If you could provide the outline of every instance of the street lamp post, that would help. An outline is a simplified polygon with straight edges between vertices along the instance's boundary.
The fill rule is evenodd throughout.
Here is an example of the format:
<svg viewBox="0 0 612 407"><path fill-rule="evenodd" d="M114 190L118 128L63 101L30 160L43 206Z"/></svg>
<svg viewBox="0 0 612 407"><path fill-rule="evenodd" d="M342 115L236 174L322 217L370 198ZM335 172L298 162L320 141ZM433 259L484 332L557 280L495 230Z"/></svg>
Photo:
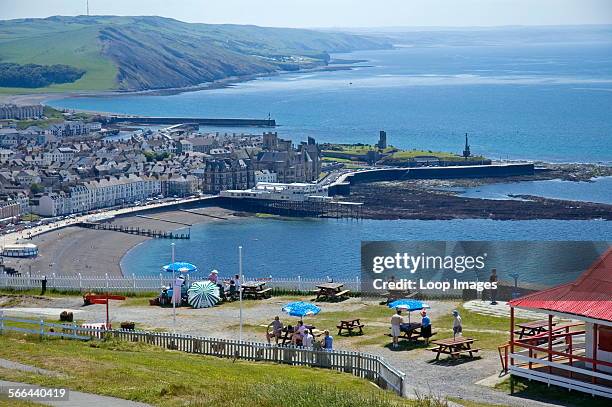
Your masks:
<svg viewBox="0 0 612 407"><path fill-rule="evenodd" d="M173 334L177 333L176 332L176 303L175 298L176 294L175 273L175 243L171 243L172 253L172 260L171 264L172 270L172 281L173 293L172 297L173 311Z"/></svg>
<svg viewBox="0 0 612 407"><path fill-rule="evenodd" d="M242 341L243 322L242 303L242 282L243 284L242 277L243 279L242 272L242 246L238 246L239 262L239 279L240 283L239 296L239 318L240 322L239 324L240 328L239 333L239 340Z"/></svg>

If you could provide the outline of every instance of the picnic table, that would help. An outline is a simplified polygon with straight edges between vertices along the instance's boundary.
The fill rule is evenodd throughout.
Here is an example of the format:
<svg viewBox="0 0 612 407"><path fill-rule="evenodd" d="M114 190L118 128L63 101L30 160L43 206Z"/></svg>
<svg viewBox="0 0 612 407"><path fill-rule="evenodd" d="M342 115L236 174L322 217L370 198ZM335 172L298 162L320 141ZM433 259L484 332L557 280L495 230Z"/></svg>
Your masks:
<svg viewBox="0 0 612 407"><path fill-rule="evenodd" d="M544 332L548 331L549 321L547 320L540 320L536 321L517 324L520 329L514 332L519 335L519 339L522 339L524 337L528 337L535 336ZM558 322L552 322L553 328Z"/></svg>
<svg viewBox="0 0 612 407"><path fill-rule="evenodd" d="M262 281L250 281L242 283L241 288L243 297L253 297L254 299L265 298L270 298L272 289L270 288L264 288L266 283Z"/></svg>
<svg viewBox="0 0 612 407"><path fill-rule="evenodd" d="M342 298L340 297L348 296L349 290L341 290L344 284L340 283L323 283L323 284L316 285L317 289L313 291L316 293L316 300L318 300L322 297L332 300Z"/></svg>
<svg viewBox="0 0 612 407"><path fill-rule="evenodd" d="M437 353L436 360L439 360L440 354L447 354L454 358L459 356L462 354L469 354L470 358L474 356L473 354L478 352L482 349L476 348L472 348L472 345L476 339L459 336L456 337L433 341L431 342L436 346L427 349Z"/></svg>
<svg viewBox="0 0 612 407"><path fill-rule="evenodd" d="M281 345L285 345L288 341L290 343L294 332L295 332L296 327L291 326L293 327L289 330L289 326L286 326L282 328L281 333L279 340L281 344ZM315 326L311 325L303 325L307 328L305 329L311 330L313 331L313 335L314 337L318 337L322 335L322 331L315 330ZM299 346L302 343L298 343Z"/></svg>
<svg viewBox="0 0 612 407"><path fill-rule="evenodd" d="M343 320L342 319L338 325L337 324L338 331L338 335L341 335L343 330L344 330L348 331L349 335L352 334L353 330L358 329L359 329L359 335L363 334L363 330L362 329L365 325L360 323L360 319L358 317L357 319Z"/></svg>

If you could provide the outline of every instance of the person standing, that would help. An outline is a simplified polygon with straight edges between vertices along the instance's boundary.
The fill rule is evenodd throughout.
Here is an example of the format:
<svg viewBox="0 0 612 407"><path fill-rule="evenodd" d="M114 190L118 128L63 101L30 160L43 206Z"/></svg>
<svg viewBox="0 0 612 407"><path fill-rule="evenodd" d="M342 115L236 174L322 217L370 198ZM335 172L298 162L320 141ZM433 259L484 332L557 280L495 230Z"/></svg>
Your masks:
<svg viewBox="0 0 612 407"><path fill-rule="evenodd" d="M238 293L239 291L240 293L241 285L240 275L236 274L234 278L235 287Z"/></svg>
<svg viewBox="0 0 612 407"><path fill-rule="evenodd" d="M453 338L454 338L458 335L462 336L462 319L457 310L453 310L452 314L454 318L453 323Z"/></svg>
<svg viewBox="0 0 612 407"><path fill-rule="evenodd" d="M496 296L497 298L497 283L498 279L496 270L494 267L491 271L491 276L490 274L489 282L491 283L492 287L490 290L491 301L490 304L493 305L497 305ZM495 288L493 288L493 285L495 285Z"/></svg>
<svg viewBox="0 0 612 407"><path fill-rule="evenodd" d="M274 320L268 325L267 329L266 338L269 345L270 343L270 338L274 337L277 345L279 340L280 339L282 334L283 326L282 322L280 320L279 316L275 316ZM272 332L270 332L270 328L272 328Z"/></svg>
<svg viewBox="0 0 612 407"><path fill-rule="evenodd" d="M403 322L403 318L401 315L401 311L400 309L396 309L396 313L391 317L391 332L393 340L392 348L397 348L398 346L398 341L399 337L401 334L401 325Z"/></svg>
<svg viewBox="0 0 612 407"><path fill-rule="evenodd" d="M314 337L312 333L312 330L306 330L306 331L302 339L302 346L305 348L310 349L313 347L313 343Z"/></svg>
<svg viewBox="0 0 612 407"><path fill-rule="evenodd" d="M429 343L429 339L432 335L432 332L431 321L427 314L427 313L424 309L421 313L422 318L421 325L421 336L425 339L425 343L428 344Z"/></svg>

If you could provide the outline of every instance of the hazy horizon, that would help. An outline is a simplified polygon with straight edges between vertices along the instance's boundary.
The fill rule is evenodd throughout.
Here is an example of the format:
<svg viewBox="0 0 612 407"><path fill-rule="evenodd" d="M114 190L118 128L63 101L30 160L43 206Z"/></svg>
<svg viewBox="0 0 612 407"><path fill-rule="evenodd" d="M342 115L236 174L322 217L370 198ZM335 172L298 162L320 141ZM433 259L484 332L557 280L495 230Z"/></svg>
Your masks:
<svg viewBox="0 0 612 407"><path fill-rule="evenodd" d="M210 0L180 0L172 2L135 0L129 2L114 0L89 0L90 15L145 16L160 16L192 23L227 24L243 24L274 27L315 28L324 29L457 29L530 26L563 26L612 25L612 2L605 0L543 0L536 2L529 0L415 0L408 2L401 0L380 0L376 2L361 2L357 4L349 0L312 0L307 3L290 4L282 0L226 0L221 3ZM87 0L51 0L42 2L31 0L1 0L0 19L43 18L54 16L74 16L87 14Z"/></svg>

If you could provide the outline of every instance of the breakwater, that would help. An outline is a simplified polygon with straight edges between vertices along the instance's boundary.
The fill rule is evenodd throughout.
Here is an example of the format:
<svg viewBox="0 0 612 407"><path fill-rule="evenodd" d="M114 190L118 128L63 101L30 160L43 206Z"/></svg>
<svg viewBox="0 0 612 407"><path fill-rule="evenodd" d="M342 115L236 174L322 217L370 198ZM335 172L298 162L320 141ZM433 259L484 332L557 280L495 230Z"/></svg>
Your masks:
<svg viewBox="0 0 612 407"><path fill-rule="evenodd" d="M240 127L276 127L276 123L275 119L223 118L202 118L180 117L159 117L137 116L112 116L108 118L108 123L128 123L141 124L162 125L185 124L195 124L201 126L217 126Z"/></svg>
<svg viewBox="0 0 612 407"><path fill-rule="evenodd" d="M470 178L507 177L513 176L533 175L535 171L533 163L521 163L516 164L475 165L450 166L442 167L393 168L389 168L371 169L352 172L344 174L331 184L329 190L330 195L348 195L350 192L350 184L384 181L396 181L416 179L437 179Z"/></svg>

